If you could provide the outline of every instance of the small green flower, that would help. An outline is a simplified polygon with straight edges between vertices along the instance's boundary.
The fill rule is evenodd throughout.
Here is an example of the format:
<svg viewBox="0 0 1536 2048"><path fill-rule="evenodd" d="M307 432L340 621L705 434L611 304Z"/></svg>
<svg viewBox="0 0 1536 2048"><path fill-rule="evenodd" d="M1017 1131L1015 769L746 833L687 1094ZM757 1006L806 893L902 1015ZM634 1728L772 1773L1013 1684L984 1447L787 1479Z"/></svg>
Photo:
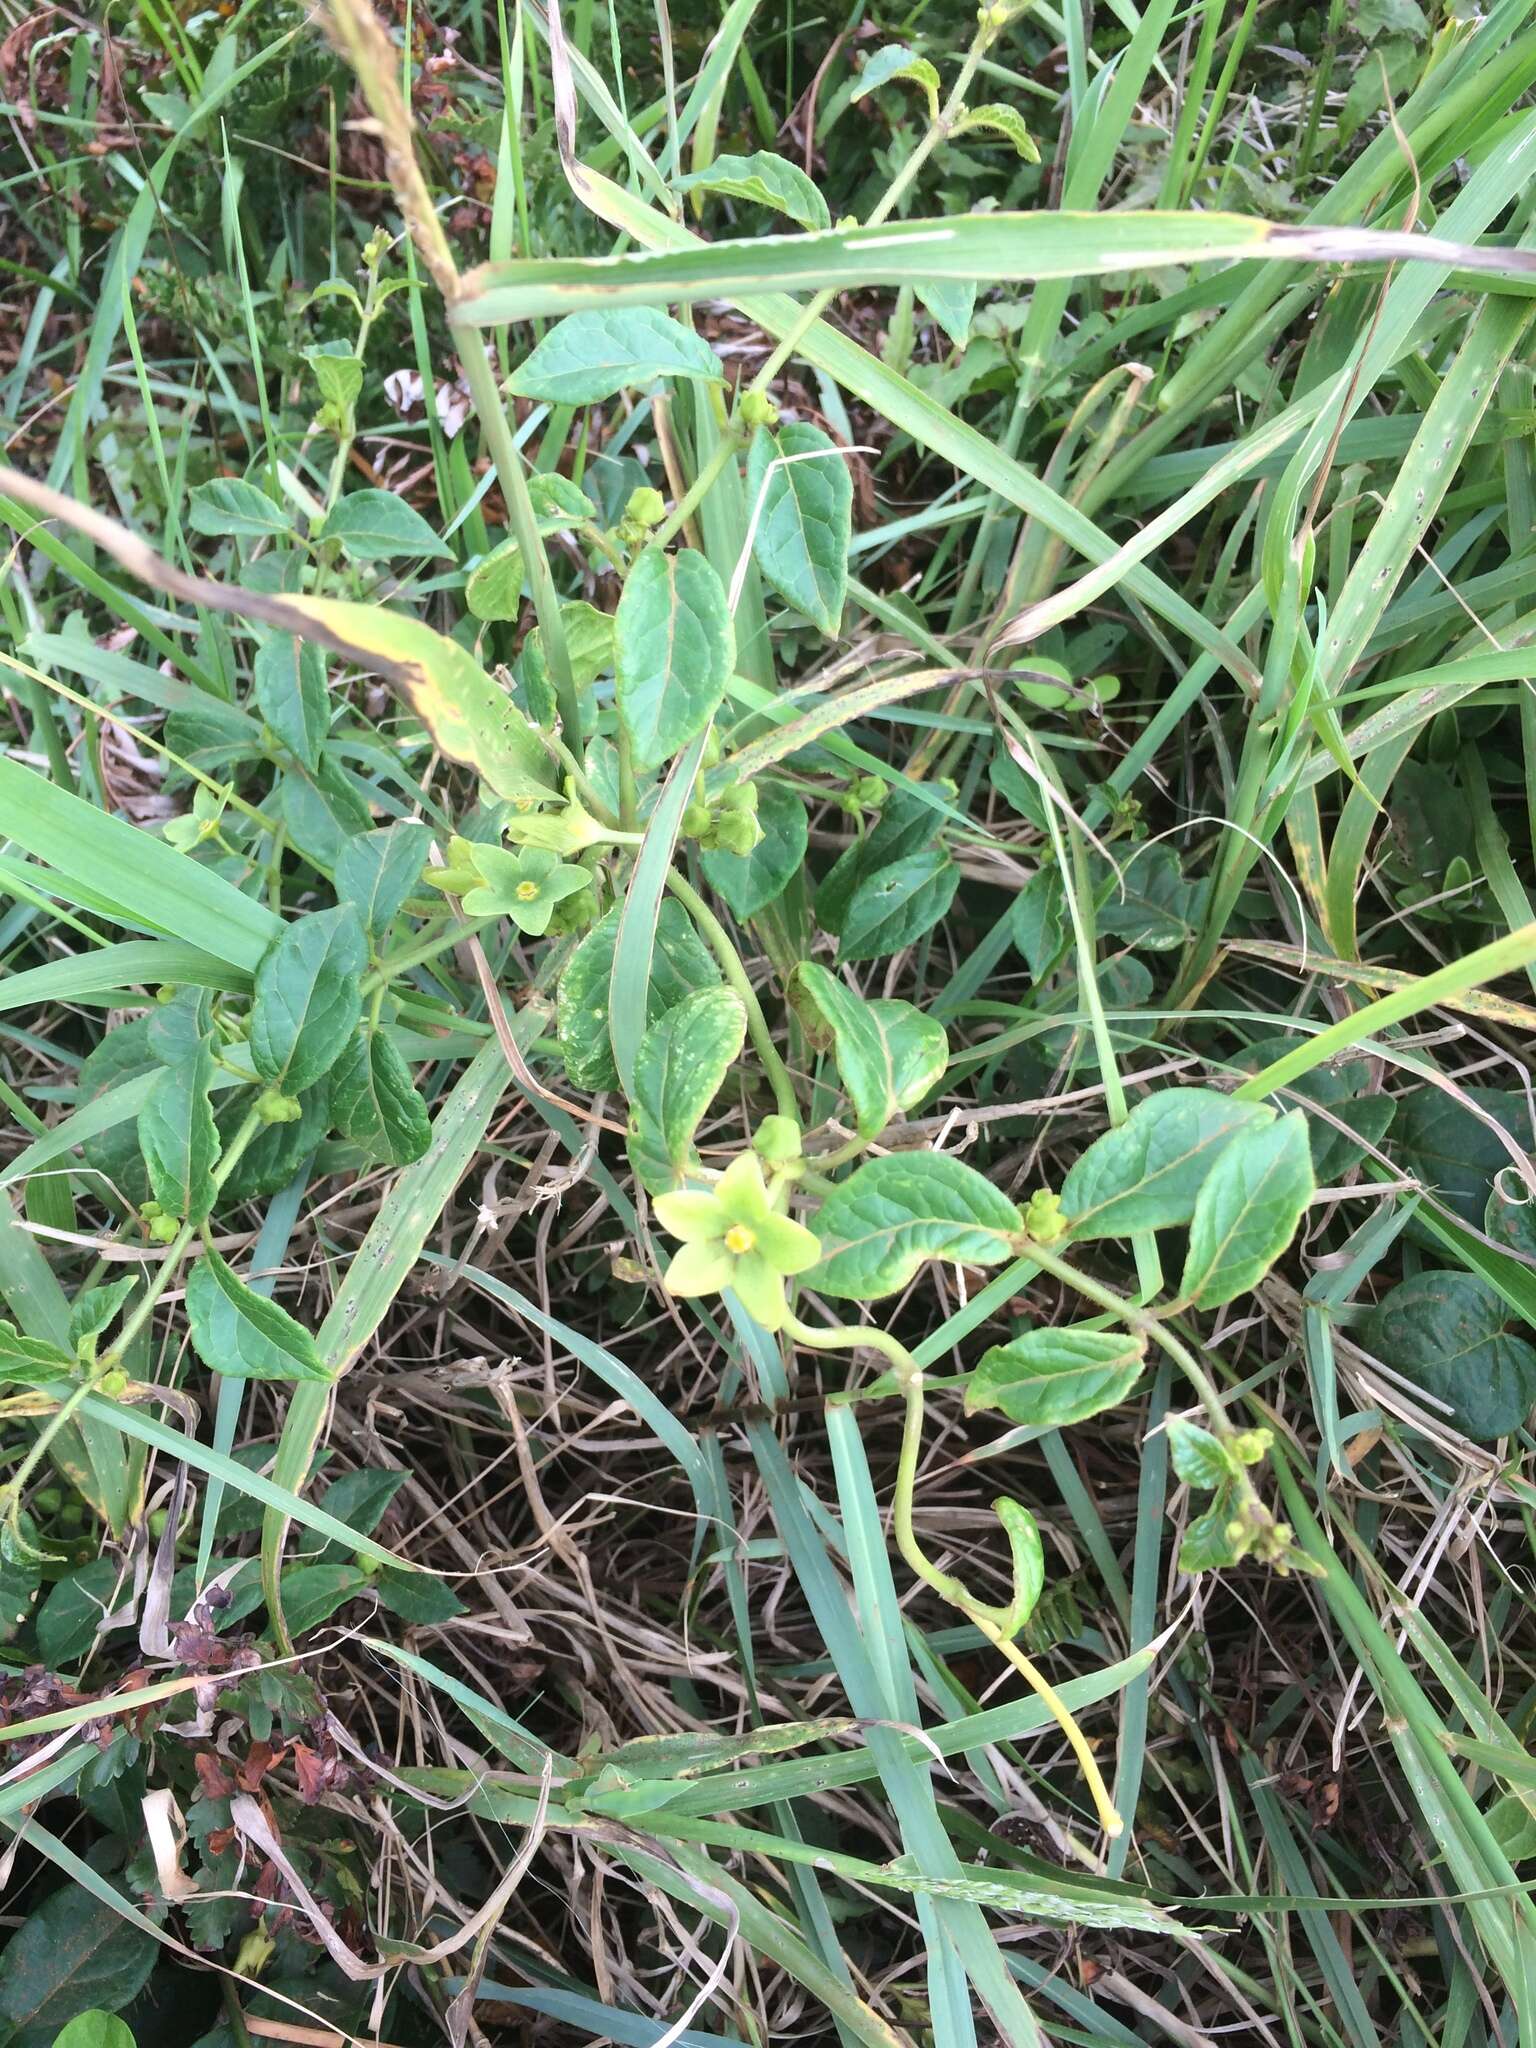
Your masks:
<svg viewBox="0 0 1536 2048"><path fill-rule="evenodd" d="M779 1329L787 1311L784 1277L804 1272L820 1259L820 1244L810 1230L774 1210L757 1155L748 1151L734 1159L712 1191L684 1191L658 1196L653 1204L660 1222L681 1244L664 1277L668 1290L678 1296L699 1296L731 1290L753 1318L767 1330Z"/></svg>
<svg viewBox="0 0 1536 2048"><path fill-rule="evenodd" d="M1067 1233L1068 1222L1062 1210L1060 1198L1050 1190L1040 1189L1035 1192L1021 1212L1022 1227L1028 1237L1043 1245L1054 1243Z"/></svg>
<svg viewBox="0 0 1536 2048"><path fill-rule="evenodd" d="M557 904L587 887L590 879L583 867L562 863L555 852L526 847L516 852L493 846L476 846L474 859L481 881L463 896L463 907L471 916L508 916L527 934L540 937L547 932Z"/></svg>

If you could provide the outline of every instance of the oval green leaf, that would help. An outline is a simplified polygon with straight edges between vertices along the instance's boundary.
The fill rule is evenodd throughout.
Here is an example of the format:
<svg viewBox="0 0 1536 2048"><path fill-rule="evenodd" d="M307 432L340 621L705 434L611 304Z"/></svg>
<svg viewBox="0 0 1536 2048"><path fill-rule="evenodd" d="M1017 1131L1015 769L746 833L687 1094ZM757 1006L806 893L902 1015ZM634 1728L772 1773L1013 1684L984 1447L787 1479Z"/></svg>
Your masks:
<svg viewBox="0 0 1536 2048"><path fill-rule="evenodd" d="M411 1163L425 1154L431 1138L427 1106L414 1086L408 1066L392 1040L381 1030L355 1036L343 1053L332 1075L331 1115L341 1134L362 1146L371 1158L396 1168Z"/></svg>
<svg viewBox="0 0 1536 2048"><path fill-rule="evenodd" d="M294 1096L321 1079L339 1059L361 1015L360 978L367 964L367 948L357 910L350 904L343 904L290 922L257 969L249 1035L252 1060L259 1075Z"/></svg>
<svg viewBox="0 0 1536 2048"><path fill-rule="evenodd" d="M438 537L426 520L398 495L382 489L369 488L350 493L338 501L320 529L320 541L339 541L351 557L359 561L386 560L401 557L452 557L452 550Z"/></svg>
<svg viewBox="0 0 1536 2048"><path fill-rule="evenodd" d="M1200 1188L1225 1146L1244 1126L1272 1121L1276 1112L1260 1104L1241 1102L1212 1090L1172 1088L1146 1099L1119 1125L1090 1146L1071 1167L1061 1187L1062 1204L1074 1238L1110 1237L1185 1224L1191 1220Z"/></svg>
<svg viewBox="0 0 1536 2048"><path fill-rule="evenodd" d="M958 886L960 872L942 845L911 854L865 877L856 885L841 923L839 962L848 963L884 958L915 942L946 915Z"/></svg>
<svg viewBox="0 0 1536 2048"><path fill-rule="evenodd" d="M168 1214L201 1223L213 1208L218 1191L212 1174L222 1148L210 1098L214 1070L211 1045L203 1038L159 1077L138 1116L138 1135L154 1198Z"/></svg>
<svg viewBox="0 0 1536 2048"><path fill-rule="evenodd" d="M942 1026L909 1003L895 999L867 999L847 987L818 963L801 961L789 979L788 995L814 1042L832 1043L838 1071L855 1110L855 1127L861 1137L872 1138L903 1111L914 1106L942 1079L948 1060L948 1042Z"/></svg>
<svg viewBox="0 0 1536 2048"><path fill-rule="evenodd" d="M734 639L724 586L707 557L686 547L673 556L648 548L631 567L615 616L615 665L618 712L630 744L635 767L642 772L659 767L705 727L722 699L734 658Z"/></svg>
<svg viewBox="0 0 1536 2048"><path fill-rule="evenodd" d="M939 1258L972 1265L997 1264L1011 1256L1020 1224L1016 1207L982 1175L959 1160L941 1155L894 1155L863 1164L828 1197L813 1222L824 1248L823 1260L805 1276L807 1285L835 1297L863 1300L878 1298L901 1289L926 1259Z"/></svg>
<svg viewBox="0 0 1536 2048"><path fill-rule="evenodd" d="M747 1017L741 1001L729 988L705 988L685 998L645 1031L638 1047L630 1093L629 1157L639 1179L651 1194L665 1193L679 1186L693 1158L692 1138L743 1045Z"/></svg>
<svg viewBox="0 0 1536 2048"><path fill-rule="evenodd" d="M724 369L708 343L692 330L658 309L635 307L577 312L558 322L513 373L506 388L514 395L559 404L583 405L607 399L623 389L648 384L659 377L680 377L695 381L724 382Z"/></svg>
<svg viewBox="0 0 1536 2048"><path fill-rule="evenodd" d="M1101 1331L1071 1326L1031 1330L986 1352L968 1382L965 1395L966 1413L995 1409L1015 1423L1038 1428L1059 1428L1078 1423L1119 1404L1129 1395L1144 1370L1146 1340L1127 1331Z"/></svg>
<svg viewBox="0 0 1536 2048"><path fill-rule="evenodd" d="M245 1284L217 1253L207 1248L188 1276L185 1299L193 1347L205 1366L230 1378L282 1381L325 1380L330 1376L310 1333L276 1303L258 1294Z"/></svg>
<svg viewBox="0 0 1536 2048"><path fill-rule="evenodd" d="M828 206L819 189L800 168L779 155L765 150L749 155L719 155L707 168L679 178L674 188L680 193L708 191L768 206L810 229L828 229L831 224Z"/></svg>
<svg viewBox="0 0 1536 2048"><path fill-rule="evenodd" d="M1251 1290L1289 1244L1315 1189L1305 1113L1296 1109L1272 1123L1252 1125L1238 1131L1220 1153L1200 1189L1190 1227L1188 1250L1180 1290L1184 1299L1202 1307L1217 1306Z"/></svg>
<svg viewBox="0 0 1536 2048"><path fill-rule="evenodd" d="M845 600L853 489L844 452L821 430L808 424L789 424L776 434L760 427L749 446L747 469L749 503L756 518L752 547L759 570L772 588L831 637L839 630Z"/></svg>
<svg viewBox="0 0 1536 2048"><path fill-rule="evenodd" d="M740 855L716 849L701 852L700 859L706 879L738 919L746 920L758 915L779 897L804 864L808 842L808 822L804 801L793 791L775 782L759 783L757 821L763 837L748 853Z"/></svg>
<svg viewBox="0 0 1536 2048"><path fill-rule="evenodd" d="M581 941L561 976L557 991L558 1035L567 1075L575 1087L593 1091L618 1086L609 1028L610 989L620 913L617 905ZM719 969L680 905L669 899L661 904L657 919L646 1011L648 1023L653 1023L695 990L719 984Z"/></svg>
<svg viewBox="0 0 1536 2048"><path fill-rule="evenodd" d="M1512 1313L1500 1296L1480 1279L1456 1270L1429 1270L1398 1285L1382 1302L1368 1324L1368 1342L1380 1361L1449 1407L1452 1426L1475 1441L1492 1441L1519 1429L1536 1400L1536 1347L1507 1329Z"/></svg>

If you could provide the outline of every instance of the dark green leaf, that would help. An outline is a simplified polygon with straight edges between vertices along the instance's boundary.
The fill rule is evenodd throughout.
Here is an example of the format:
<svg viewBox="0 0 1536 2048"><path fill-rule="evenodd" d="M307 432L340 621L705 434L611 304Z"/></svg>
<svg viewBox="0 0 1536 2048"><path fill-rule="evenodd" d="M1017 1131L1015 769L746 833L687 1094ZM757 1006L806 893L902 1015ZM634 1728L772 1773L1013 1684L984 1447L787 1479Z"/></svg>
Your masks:
<svg viewBox="0 0 1536 2048"><path fill-rule="evenodd" d="M845 455L823 431L808 424L782 426L777 434L759 427L748 450L747 481L749 502L756 519L752 550L763 577L786 601L832 637L839 630L845 597L853 490Z"/></svg>
<svg viewBox="0 0 1536 2048"><path fill-rule="evenodd" d="M265 641L256 653L253 665L254 694L263 718L272 731L308 769L316 769L329 725L329 707L324 652L312 642L301 642L289 634L277 634Z"/></svg>
<svg viewBox="0 0 1536 2048"><path fill-rule="evenodd" d="M71 1304L69 1331L71 1344L78 1344L85 1339L97 1335L108 1326L135 1290L138 1277L130 1275L116 1281L84 1290Z"/></svg>
<svg viewBox="0 0 1536 2048"><path fill-rule="evenodd" d="M1189 1223L1203 1180L1236 1132L1249 1124L1272 1122L1275 1112L1263 1105L1240 1102L1211 1090L1172 1088L1149 1097L1136 1106L1123 1124L1107 1133L1078 1158L1062 1183L1061 1200L1075 1238L1125 1236L1136 1232Z"/></svg>
<svg viewBox="0 0 1536 2048"><path fill-rule="evenodd" d="M1041 1428L1070 1426L1118 1404L1130 1394L1144 1370L1145 1340L1125 1331L1102 1331L1067 1326L1025 1331L1008 1343L987 1350L967 1383L965 1401L967 1413L994 1408L1012 1422Z"/></svg>
<svg viewBox="0 0 1536 2048"><path fill-rule="evenodd" d="M301 1115L295 1122L265 1125L242 1153L221 1189L221 1203L225 1204L267 1197L286 1187L329 1128L330 1077L300 1095ZM219 1117L226 1142L244 1115L249 1097L236 1097Z"/></svg>
<svg viewBox="0 0 1536 2048"><path fill-rule="evenodd" d="M6 2048L50 2048L57 2031L87 2008L115 2011L130 2003L148 1980L159 1952L155 1940L83 1888L72 1883L52 1892L8 1939L0 1982L0 2021L12 2029Z"/></svg>
<svg viewBox="0 0 1536 2048"><path fill-rule="evenodd" d="M1209 885L1186 881L1173 848L1164 842L1138 849L1123 866L1120 882L1113 881L1102 862L1095 862L1095 877L1109 884L1096 913L1098 932L1144 950L1167 950L1185 945L1197 933Z"/></svg>
<svg viewBox="0 0 1536 2048"><path fill-rule="evenodd" d="M506 387L513 395L581 406L610 398L623 388L648 384L663 375L710 382L725 381L722 365L707 342L675 319L648 306L574 313L556 324L514 372Z"/></svg>
<svg viewBox="0 0 1536 2048"><path fill-rule="evenodd" d="M743 856L715 849L702 852L700 858L707 881L740 921L753 918L775 901L804 865L808 840L808 822L803 799L784 786L773 782L759 785L757 820L763 835L757 846Z"/></svg>
<svg viewBox="0 0 1536 2048"><path fill-rule="evenodd" d="M1314 1175L1322 1186L1336 1182L1363 1157L1365 1144L1378 1145L1392 1126L1397 1108L1397 1097L1371 1091L1376 1084L1376 1062L1362 1054L1330 1061L1293 1081L1288 1092L1306 1105L1316 1105L1316 1112L1307 1111ZM1245 1047L1235 1063L1243 1072L1255 1072L1292 1049L1297 1041L1291 1036L1276 1034Z"/></svg>
<svg viewBox="0 0 1536 2048"><path fill-rule="evenodd" d="M100 1624L121 1581L125 1598L132 1588L132 1571L124 1576L114 1558L100 1557L74 1570L53 1586L37 1615L38 1652L49 1669L59 1671L75 1664L92 1646Z"/></svg>
<svg viewBox="0 0 1536 2048"><path fill-rule="evenodd" d="M1472 1275L1456 1270L1427 1270L1394 1288L1370 1318L1368 1343L1381 1362L1448 1407L1450 1424L1475 1441L1491 1441L1519 1429L1536 1400L1536 1348L1507 1329L1512 1312L1490 1286Z"/></svg>
<svg viewBox="0 0 1536 2048"><path fill-rule="evenodd" d="M327 1489L322 1504L326 1512L360 1535L372 1535L393 1499L409 1475L401 1469L361 1468L341 1475ZM337 1540L329 1540L319 1554L321 1559L350 1555Z"/></svg>
<svg viewBox="0 0 1536 2048"><path fill-rule="evenodd" d="M370 1577L356 1564L336 1561L301 1565L285 1571L282 1578L282 1605L290 1634L296 1639L328 1620L340 1607L366 1589Z"/></svg>
<svg viewBox="0 0 1536 2048"><path fill-rule="evenodd" d="M1061 955L1064 944L1064 901L1059 874L1053 869L1041 868L1014 899L1010 921L1011 935L1034 980L1040 981Z"/></svg>
<svg viewBox="0 0 1536 2048"><path fill-rule="evenodd" d="M0 1645L14 1640L30 1617L42 1577L42 1563L40 1558L0 1556ZM30 1516L23 1514L20 1518L29 1543L41 1548L35 1525Z"/></svg>
<svg viewBox="0 0 1536 2048"><path fill-rule="evenodd" d="M1015 1205L979 1173L958 1160L942 1154L892 1155L859 1166L825 1201L813 1222L824 1248L823 1260L805 1276L807 1286L842 1299L873 1299L899 1290L926 1259L938 1258L971 1265L996 1264L1011 1256L1020 1221Z"/></svg>
<svg viewBox="0 0 1536 2048"><path fill-rule="evenodd" d="M193 1057L212 1031L212 1004L209 990L186 986L166 1000L162 1000L148 1018L148 1046L154 1057L168 1068Z"/></svg>
<svg viewBox="0 0 1536 2048"><path fill-rule="evenodd" d="M77 1109L84 1109L122 1084L156 1072L161 1064L149 1043L150 1018L141 1017L108 1033L80 1066L76 1103ZM112 1186L124 1201L137 1207L149 1198L149 1180L140 1149L133 1112L126 1119L81 1141L84 1160Z"/></svg>
<svg viewBox="0 0 1536 2048"><path fill-rule="evenodd" d="M839 857L831 870L816 886L816 912L823 929L838 935L855 891L864 879L912 854L932 848L939 823L932 809L922 800L904 791L893 791L869 831L855 841Z"/></svg>
<svg viewBox="0 0 1536 2048"><path fill-rule="evenodd" d="M155 1199L166 1213L187 1221L202 1222L211 1211L218 1191L212 1174L222 1149L209 1094L214 1072L211 1044L204 1039L186 1056L164 1071L138 1116L139 1139Z"/></svg>
<svg viewBox="0 0 1536 2048"><path fill-rule="evenodd" d="M400 821L348 840L335 866L335 886L338 899L355 907L366 931L376 940L384 935L421 878L432 836L429 826L415 821Z"/></svg>
<svg viewBox="0 0 1536 2048"><path fill-rule="evenodd" d="M892 1119L919 1103L944 1076L949 1049L943 1027L907 1002L895 999L868 999L851 990L818 963L801 962L790 977L788 999L801 1015L813 1043L832 1043L838 1071L855 1109L856 1130L862 1137L876 1137Z"/></svg>
<svg viewBox="0 0 1536 2048"><path fill-rule="evenodd" d="M73 1356L48 1342L18 1333L14 1325L8 1322L0 1322L0 1385L42 1386L75 1373L77 1361Z"/></svg>
<svg viewBox="0 0 1536 2048"><path fill-rule="evenodd" d="M206 1366L231 1378L274 1380L327 1380L330 1376L311 1335L276 1303L249 1289L217 1253L208 1248L190 1271L186 1285L186 1308L194 1350Z"/></svg>
<svg viewBox="0 0 1536 2048"><path fill-rule="evenodd" d="M1166 1425L1172 1463L1176 1476L1199 1489L1223 1486L1232 1475L1232 1463L1218 1438L1205 1428L1180 1417L1171 1417Z"/></svg>
<svg viewBox="0 0 1536 2048"><path fill-rule="evenodd" d="M743 1045L747 1015L739 998L728 988L717 986L688 995L647 1028L640 1040L630 1093L629 1157L639 1179L651 1194L665 1193L680 1185L693 1156L693 1136Z"/></svg>
<svg viewBox="0 0 1536 2048"><path fill-rule="evenodd" d="M452 552L414 508L390 491L369 488L350 493L336 504L320 531L321 541L340 541L351 556L358 561L386 560L401 557L451 557Z"/></svg>
<svg viewBox="0 0 1536 2048"><path fill-rule="evenodd" d="M1185 1300L1206 1308L1226 1303L1251 1290L1289 1244L1315 1190L1305 1114L1296 1109L1273 1123L1253 1124L1236 1132L1220 1153L1199 1190L1190 1227L1188 1253L1179 1292Z"/></svg>
<svg viewBox="0 0 1536 2048"><path fill-rule="evenodd" d="M360 978L367 964L367 948L357 910L348 903L289 922L257 969L250 1025L251 1054L258 1073L290 1094L299 1094L324 1076L338 1059L356 1027L361 1011Z"/></svg>
<svg viewBox="0 0 1536 2048"><path fill-rule="evenodd" d="M386 1032L359 1033L350 1043L332 1073L331 1117L342 1134L364 1147L370 1157L388 1165L403 1166L421 1157L430 1143L431 1128L426 1104L414 1087L408 1067Z"/></svg>
<svg viewBox="0 0 1536 2048"><path fill-rule="evenodd" d="M292 523L286 511L258 487L241 479L220 478L195 486L188 495L188 522L194 531L209 536L265 537L287 533Z"/></svg>
<svg viewBox="0 0 1536 2048"><path fill-rule="evenodd" d="M594 1091L618 1086L608 1027L611 976L619 916L616 906L584 937L562 973L558 987L558 1034L567 1073L575 1087ZM658 916L646 1021L652 1024L692 991L719 984L719 969L680 905L670 900L662 903Z"/></svg>
<svg viewBox="0 0 1536 2048"><path fill-rule="evenodd" d="M911 855L866 877L856 887L841 926L840 962L853 963L886 957L917 941L946 915L958 885L960 872L942 846Z"/></svg>
<svg viewBox="0 0 1536 2048"><path fill-rule="evenodd" d="M370 1581L383 1606L409 1623L418 1626L442 1624L465 1612L465 1606L447 1583L426 1573L407 1573L385 1566Z"/></svg>
<svg viewBox="0 0 1536 2048"><path fill-rule="evenodd" d="M615 617L615 666L618 709L638 771L658 768L708 724L724 693L734 658L734 641L725 589L707 557L687 547L672 556L653 548L642 553L629 572Z"/></svg>
<svg viewBox="0 0 1536 2048"><path fill-rule="evenodd" d="M1516 1199L1505 1197L1497 1181L1487 1203L1483 1226L1486 1233L1498 1245L1536 1264L1536 1201L1525 1195L1511 1166L1502 1185L1512 1185Z"/></svg>
<svg viewBox="0 0 1536 2048"><path fill-rule="evenodd" d="M705 190L771 207L809 230L829 228L830 216L825 199L804 171L784 158L768 151L759 151L749 156L723 155L715 158L708 167L677 179L675 189L682 194Z"/></svg>
<svg viewBox="0 0 1536 2048"><path fill-rule="evenodd" d="M1496 1174L1513 1163L1509 1150L1489 1124L1502 1125L1523 1152L1530 1152L1534 1143L1531 1115L1525 1094L1470 1086L1458 1091L1470 1106L1431 1084L1406 1091L1400 1098L1393 1130L1393 1149L1407 1169L1462 1221L1479 1228Z"/></svg>

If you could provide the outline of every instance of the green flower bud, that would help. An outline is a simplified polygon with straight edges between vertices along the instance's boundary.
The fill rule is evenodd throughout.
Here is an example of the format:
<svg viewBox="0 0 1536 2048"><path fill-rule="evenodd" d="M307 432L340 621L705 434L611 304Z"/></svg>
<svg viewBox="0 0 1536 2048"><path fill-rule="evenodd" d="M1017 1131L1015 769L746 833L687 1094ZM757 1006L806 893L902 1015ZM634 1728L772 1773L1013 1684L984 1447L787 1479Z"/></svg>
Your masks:
<svg viewBox="0 0 1536 2048"><path fill-rule="evenodd" d="M116 1368L104 1374L96 1383L96 1391L109 1398L119 1398L128 1390L130 1383L127 1373L120 1368Z"/></svg>
<svg viewBox="0 0 1536 2048"><path fill-rule="evenodd" d="M686 805L681 822L681 832L684 837L698 839L711 830L712 815L707 804L695 801Z"/></svg>
<svg viewBox="0 0 1536 2048"><path fill-rule="evenodd" d="M666 515L665 501L661 493L652 487L639 487L631 493L626 505L623 517L626 523L643 531L653 528L661 523Z"/></svg>
<svg viewBox="0 0 1536 2048"><path fill-rule="evenodd" d="M587 886L556 904L553 909L548 929L551 937L583 931L596 921L599 914L599 903L595 888Z"/></svg>
<svg viewBox="0 0 1536 2048"><path fill-rule="evenodd" d="M1036 1190L1021 1212L1023 1228L1026 1235L1043 1246L1057 1241L1066 1234L1068 1223L1063 1213L1059 1196L1047 1189Z"/></svg>
<svg viewBox="0 0 1536 2048"><path fill-rule="evenodd" d="M750 853L764 835L754 816L738 811L717 815L708 834L703 836L701 843L707 849L715 849L740 856Z"/></svg>
<svg viewBox="0 0 1536 2048"><path fill-rule="evenodd" d="M50 1517L58 1513L63 1504L63 1494L57 1486L47 1486L38 1490L32 1497L32 1508L39 1515Z"/></svg>
<svg viewBox="0 0 1536 2048"><path fill-rule="evenodd" d="M1262 1462L1269 1453L1273 1441L1272 1432L1266 1428L1252 1428L1238 1433L1230 1439L1228 1447L1233 1456L1244 1466L1253 1466Z"/></svg>
<svg viewBox="0 0 1536 2048"><path fill-rule="evenodd" d="M148 1234L152 1241L167 1245L173 1243L180 1234L182 1227L181 1219L169 1214L162 1214L148 1221Z"/></svg>
<svg viewBox="0 0 1536 2048"><path fill-rule="evenodd" d="M766 393L756 389L748 389L742 396L740 403L740 416L744 424L750 429L775 426L779 418L779 409Z"/></svg>
<svg viewBox="0 0 1536 2048"><path fill-rule="evenodd" d="M298 1121L302 1115L302 1105L297 1097L284 1093L274 1085L263 1090L255 1105L255 1113L263 1124L284 1124Z"/></svg>
<svg viewBox="0 0 1536 2048"><path fill-rule="evenodd" d="M772 1114L763 1119L752 1139L753 1149L769 1164L783 1164L799 1159L802 1153L802 1133L794 1120L784 1115Z"/></svg>

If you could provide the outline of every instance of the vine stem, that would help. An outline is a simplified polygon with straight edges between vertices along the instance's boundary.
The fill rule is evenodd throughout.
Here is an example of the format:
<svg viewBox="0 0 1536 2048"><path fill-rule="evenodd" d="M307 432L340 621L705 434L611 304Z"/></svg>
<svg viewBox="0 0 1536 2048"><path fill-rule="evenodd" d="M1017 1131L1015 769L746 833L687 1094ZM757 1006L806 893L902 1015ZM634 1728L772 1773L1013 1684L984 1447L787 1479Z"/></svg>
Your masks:
<svg viewBox="0 0 1536 2048"><path fill-rule="evenodd" d="M724 431L714 450L693 482L676 504L674 510L647 539L647 547L663 549L676 533L685 527L709 490L736 454L741 444L741 434L733 425Z"/></svg>
<svg viewBox="0 0 1536 2048"><path fill-rule="evenodd" d="M736 948L720 921L688 880L672 868L667 874L667 885L699 925L728 982L746 1009L748 1032L770 1081L778 1112L799 1125L799 1107L791 1077L773 1042L765 1015Z"/></svg>
<svg viewBox="0 0 1536 2048"><path fill-rule="evenodd" d="M871 229L883 223L901 201L938 143L949 135L983 57L998 33L998 25L982 22L942 110L935 106L928 127L863 225ZM770 354L752 381L751 390L765 393L806 334L839 294L834 286L818 293L804 306L800 318Z"/></svg>
<svg viewBox="0 0 1536 2048"><path fill-rule="evenodd" d="M1071 1711L1036 1666L1012 1640L998 1618L1009 1613L974 1599L959 1579L935 1565L922 1548L913 1525L913 1509L924 1422L924 1374L907 1348L888 1332L869 1326L838 1325L817 1329L789 1313L781 1328L794 1341L816 1350L870 1348L888 1358L903 1384L906 1407L902 1443L893 1501L893 1528L898 1551L916 1576L975 1625L1025 1681L1057 1723L1076 1757L1103 1831L1113 1839L1123 1833L1124 1825L1089 1745Z"/></svg>
<svg viewBox="0 0 1536 2048"><path fill-rule="evenodd" d="M152 1283L125 1321L117 1339L101 1363L105 1371L119 1362L150 1317L157 1303L169 1285L188 1247L207 1220L187 1221L169 1247ZM254 1106L246 1116L214 1170L213 1177L216 1187L222 1187L247 1147L262 1127L262 1120Z"/></svg>
<svg viewBox="0 0 1536 2048"><path fill-rule="evenodd" d="M1042 1271L1047 1272L1160 1347L1189 1380L1215 1432L1224 1441L1234 1434L1219 1392L1197 1359L1157 1316L1139 1308L1109 1288L1096 1281L1031 1237L1025 1247L1028 1256Z"/></svg>

